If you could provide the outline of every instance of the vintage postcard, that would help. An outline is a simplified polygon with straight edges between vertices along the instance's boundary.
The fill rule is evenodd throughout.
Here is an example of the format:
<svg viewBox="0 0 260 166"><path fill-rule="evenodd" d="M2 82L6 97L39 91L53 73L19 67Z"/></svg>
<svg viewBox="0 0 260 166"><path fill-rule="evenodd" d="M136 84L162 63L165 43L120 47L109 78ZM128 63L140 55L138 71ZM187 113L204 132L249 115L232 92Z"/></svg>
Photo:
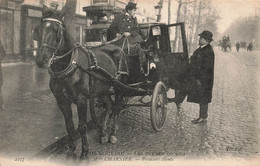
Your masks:
<svg viewBox="0 0 260 166"><path fill-rule="evenodd" d="M0 166L24 166L105 165L130 165L223 166L256 166L260 165L259 154L259 137L260 129L259 122L260 98L259 94L260 54L260 0L67 0L0 0L0 7L0 162Z"/></svg>

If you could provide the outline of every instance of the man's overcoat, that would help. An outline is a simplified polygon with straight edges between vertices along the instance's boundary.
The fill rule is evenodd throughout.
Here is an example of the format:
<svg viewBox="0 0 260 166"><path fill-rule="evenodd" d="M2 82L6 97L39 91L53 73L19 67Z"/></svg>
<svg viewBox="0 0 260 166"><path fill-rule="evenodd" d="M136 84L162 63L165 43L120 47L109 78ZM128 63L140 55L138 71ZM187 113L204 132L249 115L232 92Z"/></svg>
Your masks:
<svg viewBox="0 0 260 166"><path fill-rule="evenodd" d="M206 46L202 48L198 48L193 54L191 57L190 61L189 70L189 75L188 75L191 87L191 90L189 91L187 100L188 102L201 103L210 103L212 98L212 93L214 77L214 59L215 57L214 52L210 44L207 44ZM198 84L198 80L202 84L200 85Z"/></svg>

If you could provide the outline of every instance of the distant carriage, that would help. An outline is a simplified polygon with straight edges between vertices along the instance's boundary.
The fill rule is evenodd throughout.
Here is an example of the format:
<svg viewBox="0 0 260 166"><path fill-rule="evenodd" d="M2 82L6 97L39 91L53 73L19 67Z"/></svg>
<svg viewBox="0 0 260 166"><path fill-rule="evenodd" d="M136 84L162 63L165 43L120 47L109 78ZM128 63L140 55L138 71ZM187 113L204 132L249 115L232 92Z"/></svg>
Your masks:
<svg viewBox="0 0 260 166"><path fill-rule="evenodd" d="M231 42L229 36L228 37L224 36L220 43L221 49L221 50L225 52L230 51L231 51Z"/></svg>

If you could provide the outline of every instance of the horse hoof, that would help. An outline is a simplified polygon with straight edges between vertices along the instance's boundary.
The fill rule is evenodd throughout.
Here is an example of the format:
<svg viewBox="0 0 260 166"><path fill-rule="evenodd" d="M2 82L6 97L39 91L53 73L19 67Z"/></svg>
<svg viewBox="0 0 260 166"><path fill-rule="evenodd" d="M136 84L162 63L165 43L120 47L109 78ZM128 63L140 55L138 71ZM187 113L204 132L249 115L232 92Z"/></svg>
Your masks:
<svg viewBox="0 0 260 166"><path fill-rule="evenodd" d="M101 144L106 144L108 141L108 136L103 136L105 137L101 137Z"/></svg>
<svg viewBox="0 0 260 166"><path fill-rule="evenodd" d="M111 136L110 138L110 142L113 144L115 144L116 143L118 139L114 136Z"/></svg>
<svg viewBox="0 0 260 166"><path fill-rule="evenodd" d="M88 160L89 158L87 154L86 153L82 153L80 157L80 160Z"/></svg>
<svg viewBox="0 0 260 166"><path fill-rule="evenodd" d="M76 154L74 153L68 152L66 156L67 159L70 159L75 160L76 158Z"/></svg>

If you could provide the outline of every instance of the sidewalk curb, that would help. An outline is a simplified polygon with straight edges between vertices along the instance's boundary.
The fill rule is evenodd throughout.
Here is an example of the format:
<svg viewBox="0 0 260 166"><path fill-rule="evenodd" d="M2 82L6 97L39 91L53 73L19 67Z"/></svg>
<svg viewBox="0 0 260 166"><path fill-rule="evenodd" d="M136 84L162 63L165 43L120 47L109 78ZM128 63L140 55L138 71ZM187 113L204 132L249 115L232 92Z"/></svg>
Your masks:
<svg viewBox="0 0 260 166"><path fill-rule="evenodd" d="M10 66L23 65L27 65L34 64L34 62L23 62L20 61L16 62L2 62L1 66L4 67Z"/></svg>
<svg viewBox="0 0 260 166"><path fill-rule="evenodd" d="M68 135L66 135L50 145L42 150L38 153L32 157L30 158L32 159L39 158L44 159L48 158L51 154L57 151L61 148L67 145L68 143ZM87 123L87 131L90 131L97 128L93 121L92 120L88 122ZM78 131L78 129L75 130L76 134L75 139L76 140L80 139L80 135Z"/></svg>

